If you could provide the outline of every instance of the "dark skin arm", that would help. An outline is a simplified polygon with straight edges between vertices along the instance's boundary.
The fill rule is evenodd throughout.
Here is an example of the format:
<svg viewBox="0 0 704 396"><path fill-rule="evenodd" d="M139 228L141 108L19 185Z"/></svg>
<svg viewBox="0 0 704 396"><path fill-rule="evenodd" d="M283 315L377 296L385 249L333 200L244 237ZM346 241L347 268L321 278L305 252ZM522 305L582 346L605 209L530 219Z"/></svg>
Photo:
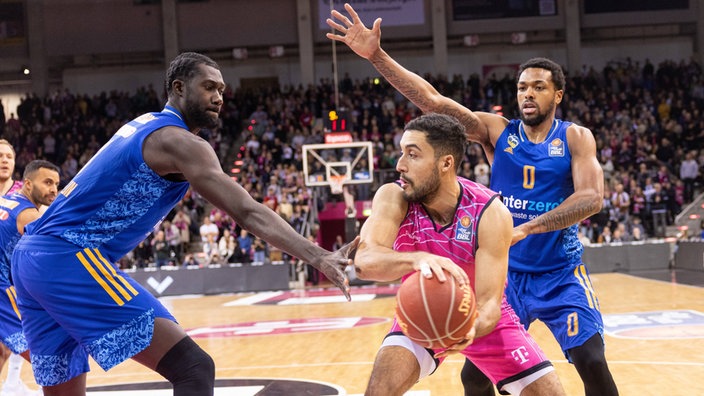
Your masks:
<svg viewBox="0 0 704 396"><path fill-rule="evenodd" d="M371 29L365 27L355 10L351 5L345 3L344 7L348 14L349 18L336 10L331 11L331 18L327 19L327 24L339 33L327 33L326 37L332 40L343 42L353 51L362 58L367 59L388 82L425 113L435 112L456 117L465 127L468 140L480 143L491 164L493 158L494 144L500 133L509 121L503 117L495 114L479 112L474 112L451 99L442 95L425 79L402 66L381 48L381 18L376 19Z"/></svg>
<svg viewBox="0 0 704 396"><path fill-rule="evenodd" d="M166 127L152 133L145 141L143 147L143 156L147 165L158 174L170 180L188 180L193 188L212 204L222 209L244 228L276 247L289 254L309 263L319 270L339 288L349 300L349 282L342 269L352 261L347 258L352 248L356 246L356 241L346 245L337 252L330 252L312 243L298 233L284 220L272 210L252 199L248 192L222 171L218 158L212 148L206 141L190 132L178 127Z"/></svg>
<svg viewBox="0 0 704 396"><path fill-rule="evenodd" d="M572 174L575 191L557 207L533 219L514 228L512 244L517 243L529 235L564 229L585 219L601 210L604 184L603 179L603 173L596 156L596 143L590 130L581 126L571 125L567 132L568 145L572 156Z"/></svg>

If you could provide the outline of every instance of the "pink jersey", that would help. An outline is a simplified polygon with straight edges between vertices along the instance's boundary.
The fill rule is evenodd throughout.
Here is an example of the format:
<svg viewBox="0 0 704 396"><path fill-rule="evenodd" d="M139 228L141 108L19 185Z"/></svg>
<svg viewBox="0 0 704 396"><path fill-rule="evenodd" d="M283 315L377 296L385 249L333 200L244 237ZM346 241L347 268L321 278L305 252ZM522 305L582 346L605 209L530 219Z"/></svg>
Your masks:
<svg viewBox="0 0 704 396"><path fill-rule="evenodd" d="M21 180L17 180L16 182L15 180L13 184L10 188L4 195L7 195L12 194L12 193L21 189L23 185L23 181Z"/></svg>
<svg viewBox="0 0 704 396"><path fill-rule="evenodd" d="M474 284L474 255L476 250L478 222L485 208L499 195L483 185L462 178L457 178L463 190L453 221L447 226L441 227L434 222L420 203L410 203L406 216L399 229L394 245L394 250L402 252L413 251L424 251L449 258L462 268L468 275L472 284ZM411 276L407 274L404 279Z"/></svg>
<svg viewBox="0 0 704 396"><path fill-rule="evenodd" d="M453 221L447 226L436 225L420 203L410 203L406 216L399 229L394 245L395 251L423 251L450 258L468 274L473 288L475 277L475 254L477 246L478 225L484 209L499 195L483 185L458 177L462 192ZM535 370L550 364L544 354L522 325L504 296L501 309L501 317L495 329L488 335L475 339L473 343L462 352L496 384L504 385L507 379L511 381L531 373ZM391 332L398 334L401 330L395 320ZM406 274L404 280L412 274Z"/></svg>

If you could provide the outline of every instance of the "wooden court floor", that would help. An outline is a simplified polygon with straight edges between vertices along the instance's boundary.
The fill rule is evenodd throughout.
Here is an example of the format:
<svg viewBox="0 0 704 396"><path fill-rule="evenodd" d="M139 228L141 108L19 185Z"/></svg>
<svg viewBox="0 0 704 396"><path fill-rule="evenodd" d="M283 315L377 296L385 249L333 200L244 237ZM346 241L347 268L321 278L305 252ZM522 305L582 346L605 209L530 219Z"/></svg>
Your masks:
<svg viewBox="0 0 704 396"><path fill-rule="evenodd" d="M352 302L343 302L339 294L308 289L283 293L246 294L207 296L184 296L161 299L180 322L213 357L217 368L216 378L226 385L216 389L216 395L261 396L286 395L358 395L363 393L377 348L389 326L394 307L393 292L396 284L380 288L362 287L355 289ZM704 395L704 288L667 281L654 280L630 275L612 273L591 275L607 324L607 357L621 395ZM89 389L108 389L104 385L133 384L111 391L90 391L88 395L167 395L169 391L140 391L144 383L161 382L160 377L130 360L105 373L91 361L92 370L88 377ZM430 377L417 384L408 395L419 396L463 395L459 375L463 362L460 358L451 357ZM530 330L553 362L568 395L583 395L582 385L573 367L566 361L557 344L544 326L536 322ZM327 385L326 391L296 386L298 382ZM22 375L26 382L32 381L30 368L25 364ZM278 387L265 385L278 382Z"/></svg>

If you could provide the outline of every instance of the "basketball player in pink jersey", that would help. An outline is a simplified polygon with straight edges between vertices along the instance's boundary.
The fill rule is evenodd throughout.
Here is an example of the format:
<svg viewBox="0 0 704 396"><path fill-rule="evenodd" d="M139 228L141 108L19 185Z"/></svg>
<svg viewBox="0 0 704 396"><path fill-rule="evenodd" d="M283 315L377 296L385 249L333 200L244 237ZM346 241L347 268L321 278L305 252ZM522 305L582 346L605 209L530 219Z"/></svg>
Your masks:
<svg viewBox="0 0 704 396"><path fill-rule="evenodd" d="M376 358L365 395L402 395L419 380L433 373L445 356L451 353L460 353L477 365L502 392L524 396L564 395L564 391L551 363L518 320L503 294L507 274L508 254L512 233L512 217L496 193L484 186L456 175L467 145L463 126L453 117L437 114L427 114L408 122L400 142L401 152L396 168L401 180L381 186L373 198L372 213L362 227L355 262L358 277L366 280L389 281L404 278L419 270L427 277L437 276L440 281L447 281L443 268L463 284L470 284L476 296L479 315L466 340L445 350L428 350L414 343L402 333L396 320L383 342Z"/></svg>
<svg viewBox="0 0 704 396"><path fill-rule="evenodd" d="M22 188L22 181L18 180L16 181L12 179L15 168L15 151L11 144L6 139L0 139L0 196L10 194Z"/></svg>

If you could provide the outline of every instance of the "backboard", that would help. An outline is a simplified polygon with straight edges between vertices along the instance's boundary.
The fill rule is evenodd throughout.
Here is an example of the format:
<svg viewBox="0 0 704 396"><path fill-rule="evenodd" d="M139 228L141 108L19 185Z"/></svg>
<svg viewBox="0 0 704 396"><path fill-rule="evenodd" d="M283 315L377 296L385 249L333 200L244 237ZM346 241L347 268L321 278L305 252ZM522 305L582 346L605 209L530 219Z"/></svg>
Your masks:
<svg viewBox="0 0 704 396"><path fill-rule="evenodd" d="M344 185L373 183L373 151L371 142L347 142L343 143L313 144L303 145L303 169L306 186L330 186L331 180L336 176L345 176Z"/></svg>

